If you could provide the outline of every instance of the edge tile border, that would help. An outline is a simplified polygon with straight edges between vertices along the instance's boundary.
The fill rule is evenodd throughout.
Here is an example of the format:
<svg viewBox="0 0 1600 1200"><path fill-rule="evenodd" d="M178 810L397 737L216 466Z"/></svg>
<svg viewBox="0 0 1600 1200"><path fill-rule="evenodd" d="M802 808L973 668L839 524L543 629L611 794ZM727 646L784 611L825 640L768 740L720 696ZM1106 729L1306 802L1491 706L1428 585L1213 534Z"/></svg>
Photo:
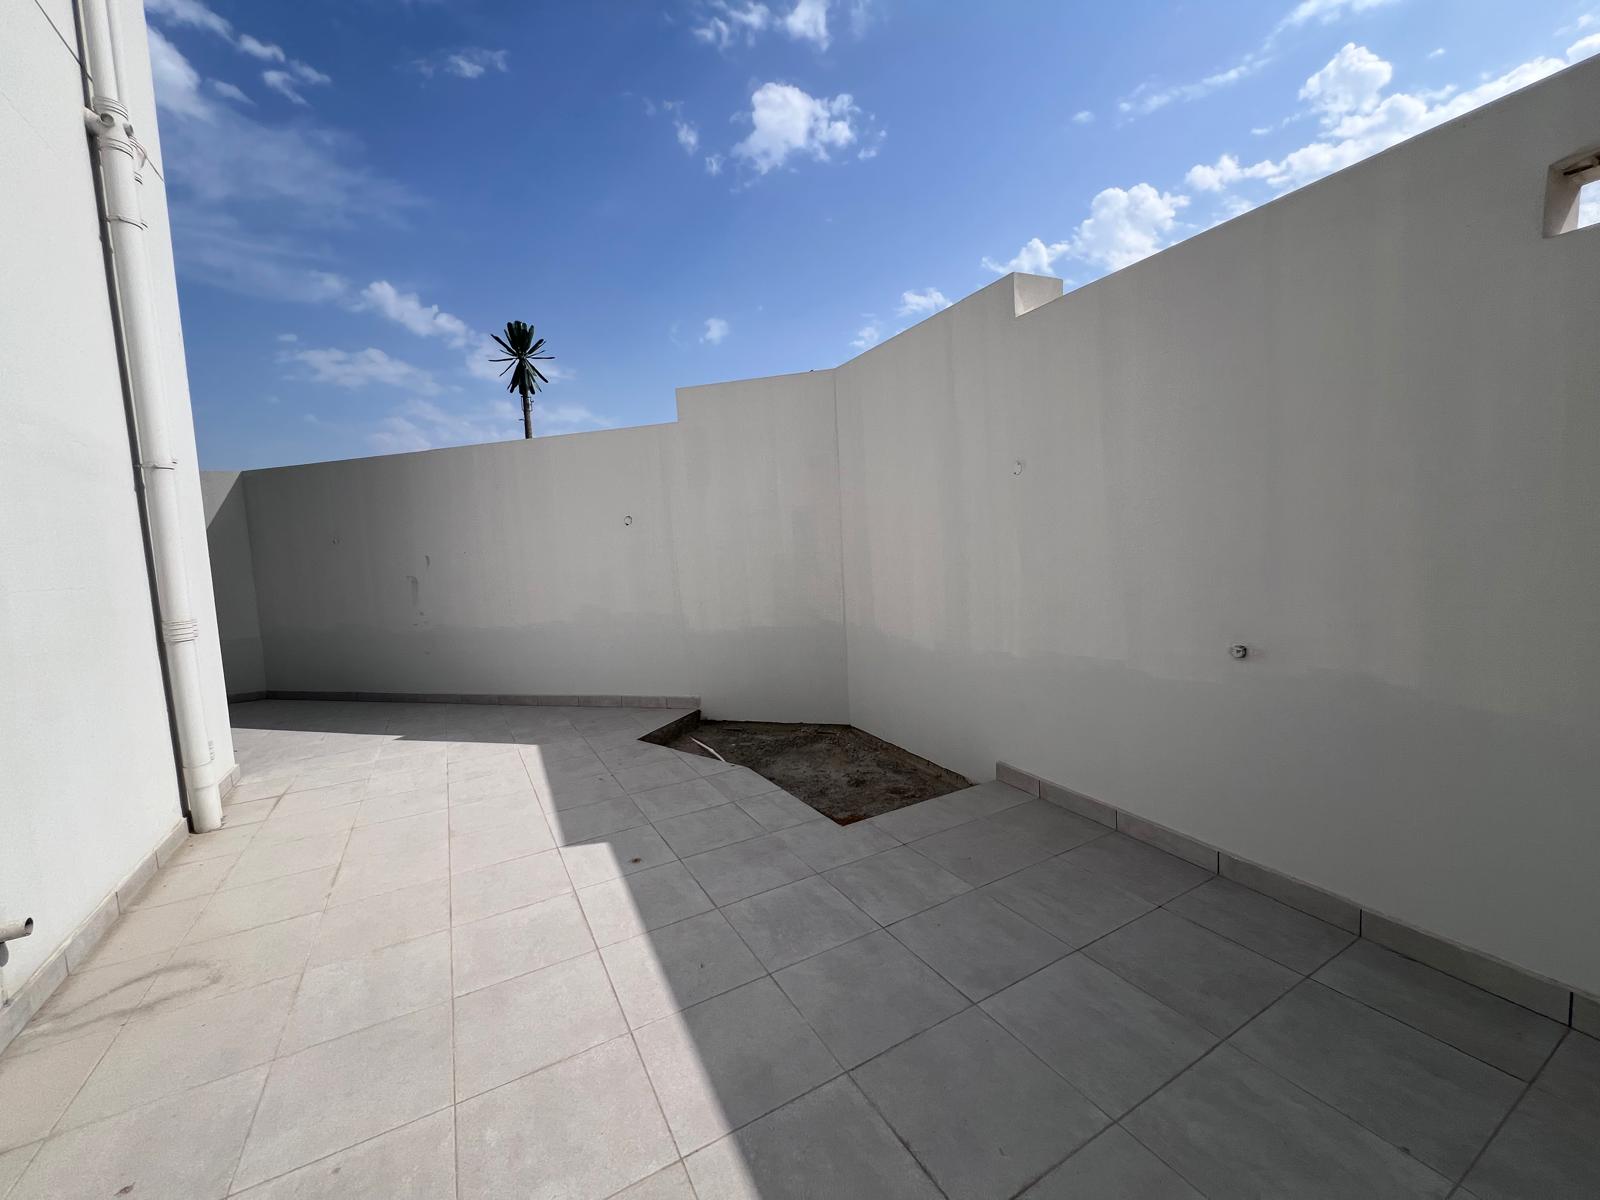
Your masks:
<svg viewBox="0 0 1600 1200"><path fill-rule="evenodd" d="M604 707L670 708L698 709L701 705L699 696L649 695L498 694L414 693L393 692L268 690L264 692L242 693L228 697L229 704L268 700L475 704L518 706Z"/></svg>
<svg viewBox="0 0 1600 1200"><path fill-rule="evenodd" d="M1416 928L1343 897L1245 859L1005 763L996 762L997 779L1144 842L1287 905L1579 1031L1600 1037L1600 999L1472 948Z"/></svg>
<svg viewBox="0 0 1600 1200"><path fill-rule="evenodd" d="M132 906L157 873L191 835L186 821L180 819L161 840L73 931L61 945L0 1005L0 1053L4 1051L69 975L80 970L117 919Z"/></svg>

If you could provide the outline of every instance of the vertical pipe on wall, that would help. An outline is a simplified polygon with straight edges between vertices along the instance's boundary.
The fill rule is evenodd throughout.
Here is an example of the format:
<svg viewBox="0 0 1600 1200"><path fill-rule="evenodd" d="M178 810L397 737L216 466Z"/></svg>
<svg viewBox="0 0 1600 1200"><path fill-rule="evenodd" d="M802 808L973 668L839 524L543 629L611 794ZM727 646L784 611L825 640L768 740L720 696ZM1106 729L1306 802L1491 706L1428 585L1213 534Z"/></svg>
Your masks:
<svg viewBox="0 0 1600 1200"><path fill-rule="evenodd" d="M125 106L119 101L120 49L109 0L82 0L85 64L91 79L91 112L85 117L99 156L104 189L102 218L111 246L139 449L139 468L144 478L161 620L161 638L172 685L172 702L191 821L195 832L211 831L221 826L220 787L205 716L200 660L197 649L198 625L194 615L183 540L176 463L172 450L159 335L139 193L144 157Z"/></svg>

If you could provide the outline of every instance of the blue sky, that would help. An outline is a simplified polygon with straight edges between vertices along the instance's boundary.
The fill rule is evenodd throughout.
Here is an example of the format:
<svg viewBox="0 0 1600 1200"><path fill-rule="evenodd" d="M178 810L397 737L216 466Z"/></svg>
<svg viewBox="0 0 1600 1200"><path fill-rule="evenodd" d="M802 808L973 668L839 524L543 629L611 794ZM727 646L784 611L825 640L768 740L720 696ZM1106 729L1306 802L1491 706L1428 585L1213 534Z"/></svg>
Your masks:
<svg viewBox="0 0 1600 1200"><path fill-rule="evenodd" d="M963 4L889 0L686 0L537 4L507 0L345 0L269 5L213 0L147 0L193 398L203 467L244 468L520 437L520 420L486 363L485 331L522 318L548 337L557 377L535 405L536 431L548 434L674 419L674 386L832 366L1012 269L1054 273L1077 286L1600 50L1600 7L1590 0L1217 0Z"/></svg>

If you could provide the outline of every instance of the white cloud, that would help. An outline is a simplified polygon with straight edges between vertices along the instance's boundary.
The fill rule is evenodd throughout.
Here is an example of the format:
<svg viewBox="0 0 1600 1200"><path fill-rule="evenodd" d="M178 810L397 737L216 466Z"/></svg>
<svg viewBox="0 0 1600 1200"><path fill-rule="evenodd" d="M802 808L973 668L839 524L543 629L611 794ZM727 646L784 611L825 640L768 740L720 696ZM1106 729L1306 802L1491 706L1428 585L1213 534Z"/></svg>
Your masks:
<svg viewBox="0 0 1600 1200"><path fill-rule="evenodd" d="M285 343L293 343L299 341L298 334L291 332L285 332L277 335L277 341Z"/></svg>
<svg viewBox="0 0 1600 1200"><path fill-rule="evenodd" d="M1055 275L1054 261L1068 253L1071 247L1069 242L1045 243L1038 237L1029 240L1009 261L1000 262L986 256L982 261L986 268L999 274L1020 273L1043 275Z"/></svg>
<svg viewBox="0 0 1600 1200"><path fill-rule="evenodd" d="M1328 64L1309 77L1298 95L1328 120L1333 120L1351 113L1368 113L1374 108L1393 76L1393 66L1363 46L1347 42Z"/></svg>
<svg viewBox="0 0 1600 1200"><path fill-rule="evenodd" d="M428 79L441 73L468 80L479 79L489 72L508 73L509 51L479 47L466 47L458 50L444 52L412 61L411 68Z"/></svg>
<svg viewBox="0 0 1600 1200"><path fill-rule="evenodd" d="M236 44L239 50L251 56L264 61L283 62L287 59L282 48L276 44L263 42L248 34L240 34Z"/></svg>
<svg viewBox="0 0 1600 1200"><path fill-rule="evenodd" d="M730 326L728 321L719 317L710 317L705 320L703 332L699 341L717 346L724 341L730 332Z"/></svg>
<svg viewBox="0 0 1600 1200"><path fill-rule="evenodd" d="M212 79L207 81L216 93L236 102L246 104L254 104L253 100L241 89L235 85L226 81Z"/></svg>
<svg viewBox="0 0 1600 1200"><path fill-rule="evenodd" d="M882 338L882 327L876 319L870 319L867 324L860 328L851 343L854 348L860 351L864 351L878 344Z"/></svg>
<svg viewBox="0 0 1600 1200"><path fill-rule="evenodd" d="M305 63L290 59L286 69L270 69L262 73L262 79L266 86L298 105L306 107L309 103L299 89L303 85L323 86L331 83L331 77Z"/></svg>
<svg viewBox="0 0 1600 1200"><path fill-rule="evenodd" d="M1241 181L1260 181L1281 192L1304 185L1558 71L1567 64L1561 59L1542 57L1518 65L1506 73L1459 92L1449 89L1430 95L1396 92L1385 95L1358 86L1339 97L1338 104L1356 103L1356 108L1327 107L1322 112L1324 135L1276 160L1268 159L1244 166L1227 154L1214 164L1193 167L1186 178L1196 190L1220 191ZM1361 47L1346 47L1307 83L1307 89L1343 58L1365 62L1368 83L1390 65ZM1567 52L1581 57L1580 44Z"/></svg>
<svg viewBox="0 0 1600 1200"><path fill-rule="evenodd" d="M1074 114L1072 118L1073 123L1080 125L1087 125L1093 123L1095 119L1095 114L1091 111L1085 109Z"/></svg>
<svg viewBox="0 0 1600 1200"><path fill-rule="evenodd" d="M1149 115L1174 103L1185 103L1198 100L1218 90L1232 86L1253 75L1273 60L1263 51L1247 55L1232 67L1212 74L1192 83L1158 88L1148 83L1142 84L1118 103L1118 110L1125 116L1133 117Z"/></svg>
<svg viewBox="0 0 1600 1200"><path fill-rule="evenodd" d="M786 31L793 39L813 42L820 50L827 50L830 40L827 20L828 0L798 0L783 22Z"/></svg>
<svg viewBox="0 0 1600 1200"><path fill-rule="evenodd" d="M1568 48L1566 55L1569 62L1576 62L1580 60L1600 53L1600 32L1581 39Z"/></svg>
<svg viewBox="0 0 1600 1200"><path fill-rule="evenodd" d="M152 14L162 17L176 25L200 28L226 39L232 40L231 24L224 18L213 12L198 0L146 0L145 7Z"/></svg>
<svg viewBox="0 0 1600 1200"><path fill-rule="evenodd" d="M1591 184L1580 191L1580 205L1577 225L1581 228L1586 227L1600 223L1600 184Z"/></svg>
<svg viewBox="0 0 1600 1200"><path fill-rule="evenodd" d="M694 155L699 145L699 136L696 125L681 118L674 119L675 134L679 144L687 154Z"/></svg>
<svg viewBox="0 0 1600 1200"><path fill-rule="evenodd" d="M1348 15L1358 14L1397 1L1393 0L1302 0L1280 21L1280 29L1299 27L1315 21L1325 24L1332 23Z"/></svg>
<svg viewBox="0 0 1600 1200"><path fill-rule="evenodd" d="M713 176L719 176L722 172L724 164L723 156L719 154L712 154L705 158L704 163L707 173Z"/></svg>
<svg viewBox="0 0 1600 1200"><path fill-rule="evenodd" d="M212 112L211 103L199 93L200 76L183 55L157 30L152 28L148 32L149 50L152 73L159 105L170 113L202 121L210 121Z"/></svg>
<svg viewBox="0 0 1600 1200"><path fill-rule="evenodd" d="M461 445L516 439L522 436L520 402L505 396L485 401L448 405L444 402L413 397L398 406L366 437L371 448L378 453L398 453L425 450L442 446ZM580 404L545 405L536 400L532 408L535 436L552 435L616 427L617 422Z"/></svg>
<svg viewBox="0 0 1600 1200"><path fill-rule="evenodd" d="M401 292L386 280L371 282L362 292L359 307L374 311L420 336L442 338L453 346L464 347L473 337L465 322L435 305L425 305L415 293Z"/></svg>
<svg viewBox="0 0 1600 1200"><path fill-rule="evenodd" d="M951 302L938 289L929 287L920 291L906 291L902 293L901 303L897 313L901 316L917 316L934 313L950 306Z"/></svg>
<svg viewBox="0 0 1600 1200"><path fill-rule="evenodd" d="M759 87L751 97L751 133L734 147L732 153L745 161L760 175L782 166L793 155L803 155L826 162L831 152L845 148L856 142L861 114L849 94L841 94L830 99L813 97L791 84L768 82Z"/></svg>
<svg viewBox="0 0 1600 1200"><path fill-rule="evenodd" d="M699 40L724 51L741 40L748 44L756 35L769 27L773 21L772 12L762 3L747 3L740 7L718 0L703 23L693 28L692 33Z"/></svg>
<svg viewBox="0 0 1600 1200"><path fill-rule="evenodd" d="M1427 55L1427 59L1431 61L1439 59L1443 57L1447 54L1447 49L1440 47L1433 50Z"/></svg>
<svg viewBox="0 0 1600 1200"><path fill-rule="evenodd" d="M435 395L441 390L430 373L402 360L393 358L380 349L370 347L356 352L333 348L295 350L285 352L284 359L308 367L310 381L351 389L361 389L374 385L403 391L418 395Z"/></svg>

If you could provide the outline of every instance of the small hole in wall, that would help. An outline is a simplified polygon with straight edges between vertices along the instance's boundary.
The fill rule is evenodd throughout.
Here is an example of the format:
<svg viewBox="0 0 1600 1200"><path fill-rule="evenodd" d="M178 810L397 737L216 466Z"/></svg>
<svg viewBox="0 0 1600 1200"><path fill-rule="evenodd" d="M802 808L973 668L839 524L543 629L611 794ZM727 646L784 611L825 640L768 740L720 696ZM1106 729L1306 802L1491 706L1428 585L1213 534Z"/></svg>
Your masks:
<svg viewBox="0 0 1600 1200"><path fill-rule="evenodd" d="M1585 227L1600 225L1600 151L1591 150L1553 165L1549 170L1546 196L1544 233L1548 237L1560 236Z"/></svg>
<svg viewBox="0 0 1600 1200"><path fill-rule="evenodd" d="M1576 227L1581 228L1600 224L1600 178L1581 187L1579 191L1579 206Z"/></svg>
<svg viewBox="0 0 1600 1200"><path fill-rule="evenodd" d="M630 514L624 517L623 523L625 526L629 526L633 523L633 519Z"/></svg>

